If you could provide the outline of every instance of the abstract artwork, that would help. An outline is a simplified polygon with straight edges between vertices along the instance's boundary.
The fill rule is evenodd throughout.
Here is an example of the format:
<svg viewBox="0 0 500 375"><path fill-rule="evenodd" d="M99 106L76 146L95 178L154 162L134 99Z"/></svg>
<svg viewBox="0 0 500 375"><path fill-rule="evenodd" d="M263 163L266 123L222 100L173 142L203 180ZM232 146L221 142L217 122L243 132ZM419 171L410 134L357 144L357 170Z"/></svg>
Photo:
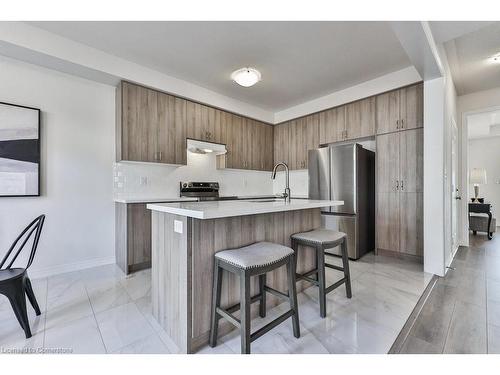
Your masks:
<svg viewBox="0 0 500 375"><path fill-rule="evenodd" d="M4 103L0 102L0 196L6 197L11 196L40 196L40 111L39 109Z"/></svg>

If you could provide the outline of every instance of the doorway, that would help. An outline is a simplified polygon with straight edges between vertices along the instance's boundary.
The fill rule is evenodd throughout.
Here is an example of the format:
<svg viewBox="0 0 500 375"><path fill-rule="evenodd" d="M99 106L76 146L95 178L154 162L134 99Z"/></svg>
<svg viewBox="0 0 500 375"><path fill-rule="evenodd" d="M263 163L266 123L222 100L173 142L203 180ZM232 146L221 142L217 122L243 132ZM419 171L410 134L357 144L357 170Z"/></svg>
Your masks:
<svg viewBox="0 0 500 375"><path fill-rule="evenodd" d="M469 204L475 195L475 185L478 190L478 197L491 204L491 210L494 218L500 211L500 106L497 106L464 113L462 117L461 139L460 141L461 147L459 188L462 194L459 206L458 238L459 245L469 246ZM475 184L471 184L470 176L473 169L475 177L482 176ZM478 236L484 236L487 241L487 232L478 232Z"/></svg>

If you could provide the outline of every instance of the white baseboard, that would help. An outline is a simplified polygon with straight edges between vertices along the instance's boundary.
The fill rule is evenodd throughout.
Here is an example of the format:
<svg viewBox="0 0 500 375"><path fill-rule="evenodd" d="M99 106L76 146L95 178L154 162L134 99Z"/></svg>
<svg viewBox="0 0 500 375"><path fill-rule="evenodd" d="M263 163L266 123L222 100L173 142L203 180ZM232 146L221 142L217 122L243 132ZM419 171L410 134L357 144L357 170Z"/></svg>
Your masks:
<svg viewBox="0 0 500 375"><path fill-rule="evenodd" d="M110 256L108 257L96 258L79 262L63 264L46 267L39 268L35 267L29 269L28 273L29 273L30 278L41 278L69 272L77 271L89 268L110 264L114 264L116 261L115 256Z"/></svg>

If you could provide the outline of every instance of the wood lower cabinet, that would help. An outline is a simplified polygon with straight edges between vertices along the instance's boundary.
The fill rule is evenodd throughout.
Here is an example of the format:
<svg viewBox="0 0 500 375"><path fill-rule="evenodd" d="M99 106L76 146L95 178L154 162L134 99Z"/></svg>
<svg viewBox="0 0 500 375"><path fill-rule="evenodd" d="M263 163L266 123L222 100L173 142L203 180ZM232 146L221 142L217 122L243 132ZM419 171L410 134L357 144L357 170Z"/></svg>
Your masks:
<svg viewBox="0 0 500 375"><path fill-rule="evenodd" d="M115 203L115 251L116 261L118 265L126 274L143 269L151 267L151 211L146 208L146 203Z"/></svg>
<svg viewBox="0 0 500 375"><path fill-rule="evenodd" d="M419 256L423 256L423 193L417 193L405 192L399 194L399 199L400 213L399 224L400 242L399 246L400 252L411 255Z"/></svg>
<svg viewBox="0 0 500 375"><path fill-rule="evenodd" d="M376 203L377 211L376 216L377 248L383 250L419 257L423 256L423 128L415 129L386 134L377 136L376 156L377 184Z"/></svg>
<svg viewBox="0 0 500 375"><path fill-rule="evenodd" d="M377 193L376 198L376 240L378 249L398 251L400 247L400 226L399 221L400 217L399 194L395 192L391 193Z"/></svg>

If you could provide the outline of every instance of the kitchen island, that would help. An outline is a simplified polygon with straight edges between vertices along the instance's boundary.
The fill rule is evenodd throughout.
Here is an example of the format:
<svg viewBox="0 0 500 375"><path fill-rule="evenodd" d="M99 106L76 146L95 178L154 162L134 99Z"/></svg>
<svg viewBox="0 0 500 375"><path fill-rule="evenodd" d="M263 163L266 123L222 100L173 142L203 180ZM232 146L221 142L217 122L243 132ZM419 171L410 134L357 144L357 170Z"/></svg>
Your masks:
<svg viewBox="0 0 500 375"><path fill-rule="evenodd" d="M152 210L152 297L153 315L175 345L180 353L191 353L208 343L213 267L213 255L220 250L240 247L260 241L267 241L290 246L290 235L297 232L312 230L321 226L320 208L341 205L343 201L296 199L286 202L282 199L263 200L191 202L148 204L147 208ZM228 306L239 302L239 279L230 273L224 276L222 292L222 306ZM268 286L287 292L285 267L267 274ZM314 250L301 249L298 258L298 273L314 268ZM222 336L235 327L221 320L219 331ZM267 303L269 308L278 303L277 297L267 296ZM257 280L253 280L252 295L257 293ZM306 286L301 281L296 287L300 291ZM256 305L252 307L252 317L257 315Z"/></svg>

